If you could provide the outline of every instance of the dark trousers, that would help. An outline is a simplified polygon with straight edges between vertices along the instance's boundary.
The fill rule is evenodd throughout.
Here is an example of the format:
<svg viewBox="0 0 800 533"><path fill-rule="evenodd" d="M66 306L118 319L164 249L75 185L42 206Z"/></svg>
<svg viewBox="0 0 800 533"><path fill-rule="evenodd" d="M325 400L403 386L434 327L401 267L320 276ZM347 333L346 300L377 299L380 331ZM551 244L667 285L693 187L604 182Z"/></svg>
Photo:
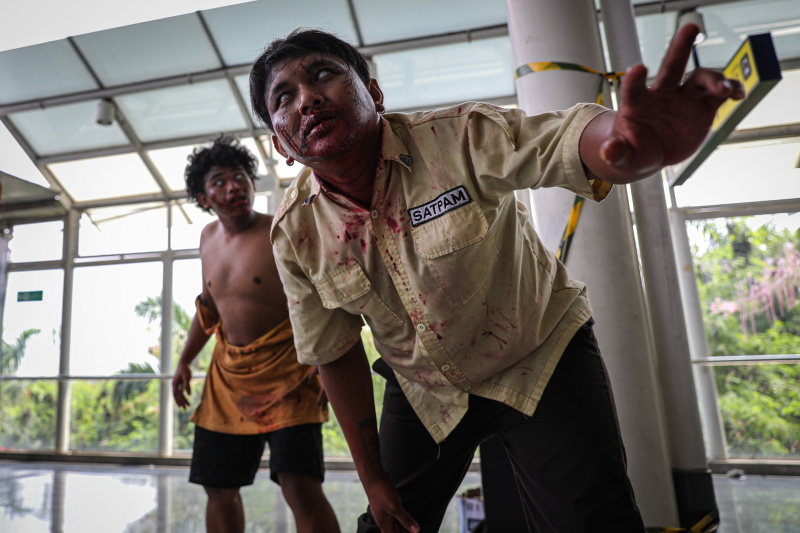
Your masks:
<svg viewBox="0 0 800 533"><path fill-rule="evenodd" d="M422 533L437 533L447 507L458 489L481 442L495 435L499 436L508 455L516 480L516 486L507 489L519 492L529 530L533 533L577 533L593 531L644 532L644 527L626 471L626 460L607 374L589 320L575 335L561 358L533 416L529 417L499 402L470 395L468 411L457 427L441 444L437 445L416 415L393 376L388 376L380 427L381 462L401 495L405 508L420 524ZM375 533L379 531L368 509L358 520L358 533Z"/></svg>

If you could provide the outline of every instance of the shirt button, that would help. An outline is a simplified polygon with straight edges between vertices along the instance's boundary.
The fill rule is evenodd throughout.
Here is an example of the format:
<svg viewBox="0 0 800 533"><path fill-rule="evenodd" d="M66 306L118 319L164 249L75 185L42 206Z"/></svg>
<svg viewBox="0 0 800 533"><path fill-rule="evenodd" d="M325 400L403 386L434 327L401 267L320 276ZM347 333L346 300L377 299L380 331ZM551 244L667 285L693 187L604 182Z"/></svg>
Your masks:
<svg viewBox="0 0 800 533"><path fill-rule="evenodd" d="M450 369L450 365L446 364L441 367L441 369L444 373Z"/></svg>
<svg viewBox="0 0 800 533"><path fill-rule="evenodd" d="M416 328L419 332L423 332L427 329L424 323L418 323L416 327Z"/></svg>
<svg viewBox="0 0 800 533"><path fill-rule="evenodd" d="M377 219L379 215L378 211L377 210L373 210L372 212L371 210L371 218L373 219Z"/></svg>
<svg viewBox="0 0 800 533"><path fill-rule="evenodd" d="M297 190L293 189L289 194L290 199L294 199L295 198L297 194Z"/></svg>

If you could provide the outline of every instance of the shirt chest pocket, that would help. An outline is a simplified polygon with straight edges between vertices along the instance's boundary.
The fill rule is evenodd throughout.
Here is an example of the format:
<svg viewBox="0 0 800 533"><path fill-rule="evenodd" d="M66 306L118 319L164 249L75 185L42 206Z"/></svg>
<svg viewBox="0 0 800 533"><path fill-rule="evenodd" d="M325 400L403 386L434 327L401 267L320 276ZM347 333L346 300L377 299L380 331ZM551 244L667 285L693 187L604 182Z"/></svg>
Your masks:
<svg viewBox="0 0 800 533"><path fill-rule="evenodd" d="M417 253L423 259L442 290L453 305L465 305L482 287L493 270L498 254L498 250L494 237L477 202L472 202L462 207L412 229L412 233Z"/></svg>
<svg viewBox="0 0 800 533"><path fill-rule="evenodd" d="M372 288L370 282L359 263L355 261L351 261L332 271L319 280L313 282L321 299L322 305L328 309L341 309L353 315L363 315L371 329L376 333L386 332L403 325L403 320L392 311Z"/></svg>

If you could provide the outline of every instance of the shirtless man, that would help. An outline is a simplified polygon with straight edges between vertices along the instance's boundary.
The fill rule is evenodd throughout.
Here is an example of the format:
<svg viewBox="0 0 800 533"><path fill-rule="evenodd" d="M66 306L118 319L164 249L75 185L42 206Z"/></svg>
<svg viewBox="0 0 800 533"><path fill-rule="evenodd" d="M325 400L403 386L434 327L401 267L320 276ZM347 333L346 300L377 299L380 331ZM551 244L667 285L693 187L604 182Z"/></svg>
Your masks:
<svg viewBox="0 0 800 533"><path fill-rule="evenodd" d="M202 485L208 496L206 523L208 532L244 532L245 522L240 487L252 484L263 454L265 441L270 445L270 478L279 484L295 518L298 532L338 533L339 529L335 514L321 488L324 474L321 426L328 419L327 402L315 367L298 364L286 302L268 237L273 217L253 211L256 158L236 140L222 137L208 147L194 149L185 172L188 194L205 210L215 212L218 218L203 229L200 245L204 289L197 299L197 310L173 379L173 394L178 407L189 408L191 364L213 333L218 341L208 372L200 404L191 418L196 423L190 482Z"/></svg>

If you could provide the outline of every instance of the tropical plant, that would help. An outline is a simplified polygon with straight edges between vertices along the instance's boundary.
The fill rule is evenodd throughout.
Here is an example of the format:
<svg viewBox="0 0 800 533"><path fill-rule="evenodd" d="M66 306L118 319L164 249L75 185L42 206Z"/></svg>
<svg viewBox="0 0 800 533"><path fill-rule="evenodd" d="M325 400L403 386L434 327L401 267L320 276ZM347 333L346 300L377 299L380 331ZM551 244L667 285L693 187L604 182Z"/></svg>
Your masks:
<svg viewBox="0 0 800 533"><path fill-rule="evenodd" d="M779 230L769 223L754 228L748 218L694 222L695 235L702 235L693 244L697 278L711 356L734 355L779 355L800 353L800 254L795 253L800 247L800 231ZM781 364L715 367L718 396L730 455L743 457L800 455L800 365Z"/></svg>

